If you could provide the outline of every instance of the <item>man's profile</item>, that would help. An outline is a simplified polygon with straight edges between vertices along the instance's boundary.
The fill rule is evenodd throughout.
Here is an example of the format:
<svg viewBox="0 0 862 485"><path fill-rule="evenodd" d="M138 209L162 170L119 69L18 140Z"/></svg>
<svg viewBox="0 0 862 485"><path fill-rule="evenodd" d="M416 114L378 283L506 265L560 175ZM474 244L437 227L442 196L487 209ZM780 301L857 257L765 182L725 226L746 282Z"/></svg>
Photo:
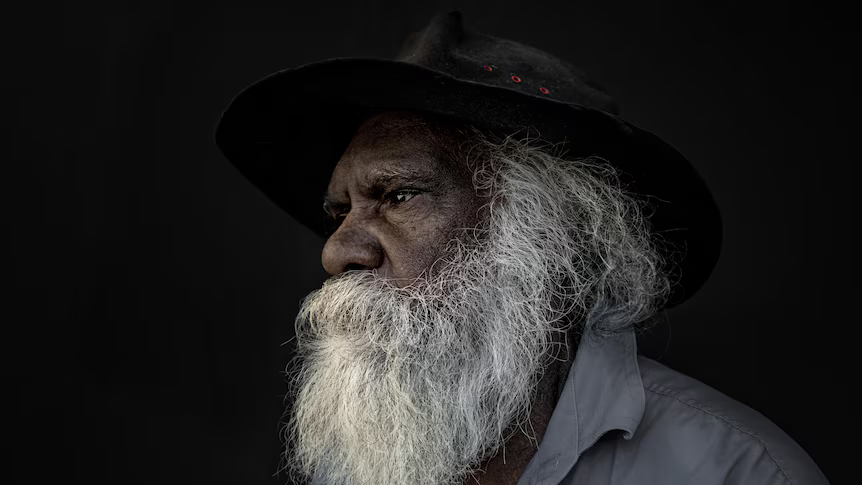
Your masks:
<svg viewBox="0 0 862 485"><path fill-rule="evenodd" d="M707 186L684 157L657 137L621 119L611 98L569 63L527 46L467 29L457 11L435 17L425 29L409 36L396 60L334 59L283 71L260 81L236 97L221 119L215 139L229 160L274 202L326 239L321 262L331 278L303 301L296 321L297 365L290 375L294 401L284 430L288 446L283 465L296 477L317 484L528 484L827 483L819 469L796 443L762 415L700 383L636 353L635 334L664 310L689 298L706 281L719 256L722 222Z"/></svg>

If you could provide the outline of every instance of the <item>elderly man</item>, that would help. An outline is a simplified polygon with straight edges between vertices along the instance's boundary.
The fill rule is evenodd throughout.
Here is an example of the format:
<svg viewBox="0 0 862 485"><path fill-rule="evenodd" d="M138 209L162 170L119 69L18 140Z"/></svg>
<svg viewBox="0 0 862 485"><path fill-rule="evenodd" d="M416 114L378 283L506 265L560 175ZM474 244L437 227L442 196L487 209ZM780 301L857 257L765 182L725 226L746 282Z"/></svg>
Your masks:
<svg viewBox="0 0 862 485"><path fill-rule="evenodd" d="M720 217L708 189L686 159L658 138L618 118L611 98L569 64L528 46L467 30L458 11L436 16L425 29L410 36L396 60L336 59L276 73L238 95L221 119L216 138L225 155L272 200L304 224L327 237L321 260L331 278L303 301L296 323L299 355L291 374L293 405L287 416L285 466L296 477L317 484L391 485L498 484L813 484L828 483L806 453L768 419L710 388L636 353L635 332L649 325L660 311L685 300L705 282L717 259L721 233ZM322 192L325 226L317 225Z"/></svg>

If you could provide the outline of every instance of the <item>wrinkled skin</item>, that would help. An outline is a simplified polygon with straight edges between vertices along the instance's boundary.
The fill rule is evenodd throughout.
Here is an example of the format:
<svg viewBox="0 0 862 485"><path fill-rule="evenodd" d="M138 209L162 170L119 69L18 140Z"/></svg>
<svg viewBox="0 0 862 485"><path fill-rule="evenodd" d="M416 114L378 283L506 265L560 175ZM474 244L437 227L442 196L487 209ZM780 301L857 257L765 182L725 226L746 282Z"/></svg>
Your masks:
<svg viewBox="0 0 862 485"><path fill-rule="evenodd" d="M336 215L342 216L340 227L327 241L322 256L323 267L333 276L349 269L376 269L382 276L403 282L417 277L441 255L447 241L455 235L458 228L474 227L478 223L483 202L475 193L468 170L453 160L441 159L426 131L410 122L409 113L386 112L369 119L359 130L333 172L327 193L334 203ZM380 175L397 169L408 174L404 179L389 179Z"/></svg>
<svg viewBox="0 0 862 485"><path fill-rule="evenodd" d="M368 119L360 128L334 170L328 188L329 209L341 223L327 241L322 254L323 267L332 276L350 270L375 270L396 284L404 284L432 269L432 264L443 255L447 242L459 234L459 229L475 227L482 219L485 201L474 190L469 169L464 162L454 160L437 149L440 143L455 143L430 133L418 123L412 113L388 111ZM519 431L506 443L504 464L502 451L481 465L486 472L467 483L498 484L515 484L538 447ZM530 419L536 438L540 443L557 401L571 360L553 362L540 382ZM409 173L402 179L377 176L395 170Z"/></svg>

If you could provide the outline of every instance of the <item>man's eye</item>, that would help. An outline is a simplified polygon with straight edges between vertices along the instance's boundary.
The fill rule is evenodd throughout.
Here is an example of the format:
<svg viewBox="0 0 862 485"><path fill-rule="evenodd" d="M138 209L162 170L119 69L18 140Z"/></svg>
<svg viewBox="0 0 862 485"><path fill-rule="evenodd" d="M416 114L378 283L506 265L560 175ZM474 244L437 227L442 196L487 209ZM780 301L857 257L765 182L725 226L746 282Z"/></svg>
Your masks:
<svg viewBox="0 0 862 485"><path fill-rule="evenodd" d="M390 192L385 198L390 202L397 205L398 204L406 202L411 199L416 195L418 195L418 191L412 190L398 190Z"/></svg>

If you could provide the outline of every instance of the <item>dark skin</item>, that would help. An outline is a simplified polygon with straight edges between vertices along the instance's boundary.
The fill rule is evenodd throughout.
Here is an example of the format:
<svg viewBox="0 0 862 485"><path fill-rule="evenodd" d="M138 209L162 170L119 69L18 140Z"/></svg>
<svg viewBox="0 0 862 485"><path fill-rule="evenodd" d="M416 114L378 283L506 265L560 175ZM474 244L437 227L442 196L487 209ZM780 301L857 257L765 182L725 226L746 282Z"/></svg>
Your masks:
<svg viewBox="0 0 862 485"><path fill-rule="evenodd" d="M406 284L430 269L433 263L442 256L447 242L460 234L461 229L475 227L486 215L484 210L488 200L476 194L469 169L464 162L443 153L438 147L454 144L455 138L448 138L445 131L429 130L413 112L388 111L373 116L363 123L333 171L327 193L328 210L341 223L327 241L322 254L322 265L331 276L350 270L376 270L395 284ZM484 472L467 479L467 483L515 485L540 444L560 394L571 361L571 357L563 361L553 360L540 382L526 431L535 435L535 443L519 430L506 442L505 448L480 465Z"/></svg>

